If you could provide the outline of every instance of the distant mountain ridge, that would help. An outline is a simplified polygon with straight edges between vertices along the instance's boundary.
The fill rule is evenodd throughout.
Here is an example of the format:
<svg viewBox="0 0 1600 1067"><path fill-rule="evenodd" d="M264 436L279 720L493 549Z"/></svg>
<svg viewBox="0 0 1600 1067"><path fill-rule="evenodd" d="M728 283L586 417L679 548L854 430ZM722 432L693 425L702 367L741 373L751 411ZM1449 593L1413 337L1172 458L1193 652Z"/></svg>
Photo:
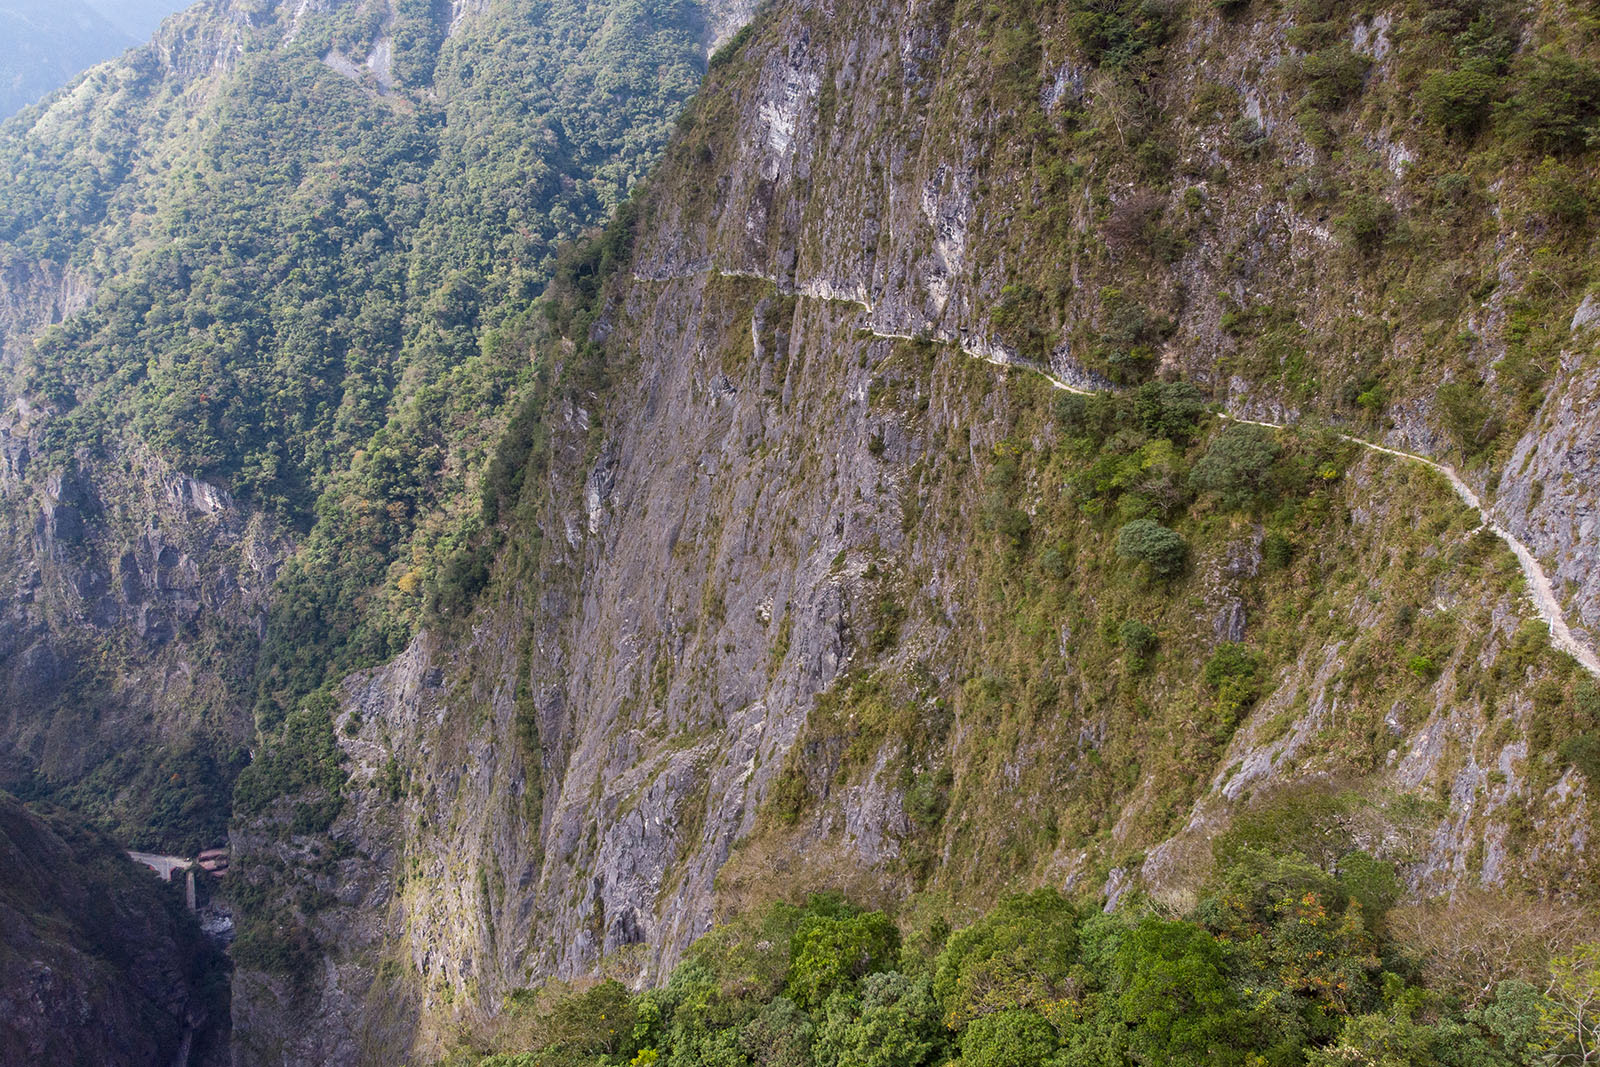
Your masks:
<svg viewBox="0 0 1600 1067"><path fill-rule="evenodd" d="M166 17L189 6L192 0L86 0L86 5L101 16L105 20L124 32L136 42L141 42L155 32Z"/></svg>
<svg viewBox="0 0 1600 1067"><path fill-rule="evenodd" d="M48 2L41 0L5 0L0 11L0 65L0 118L9 116L71 82L81 72L120 53L148 38L165 16L183 7L181 0L143 0L133 3L111 3L105 0L92 4L79 0Z"/></svg>

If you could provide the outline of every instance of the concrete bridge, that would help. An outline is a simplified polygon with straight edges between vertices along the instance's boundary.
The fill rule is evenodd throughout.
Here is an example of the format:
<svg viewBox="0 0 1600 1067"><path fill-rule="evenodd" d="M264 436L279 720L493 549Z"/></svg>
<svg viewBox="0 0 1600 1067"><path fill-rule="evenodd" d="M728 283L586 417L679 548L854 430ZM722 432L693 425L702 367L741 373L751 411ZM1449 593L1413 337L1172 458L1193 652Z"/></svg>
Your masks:
<svg viewBox="0 0 1600 1067"><path fill-rule="evenodd" d="M195 874L195 861L188 858L130 851L128 855L134 862L150 867L163 881L171 882L175 873L182 872L186 873L185 890L186 903L192 912L197 908Z"/></svg>

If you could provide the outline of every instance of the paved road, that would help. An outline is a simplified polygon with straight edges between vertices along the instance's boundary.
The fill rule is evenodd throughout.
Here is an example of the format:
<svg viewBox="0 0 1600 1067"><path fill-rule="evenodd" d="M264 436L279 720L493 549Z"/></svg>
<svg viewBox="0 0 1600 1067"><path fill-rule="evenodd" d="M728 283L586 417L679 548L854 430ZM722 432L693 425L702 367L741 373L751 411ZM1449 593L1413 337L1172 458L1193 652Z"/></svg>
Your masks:
<svg viewBox="0 0 1600 1067"><path fill-rule="evenodd" d="M170 881L173 872L189 867L194 861L190 858L152 854L134 851L129 851L128 856L137 863L144 865L153 869L165 880Z"/></svg>
<svg viewBox="0 0 1600 1067"><path fill-rule="evenodd" d="M192 869L195 861L188 858L129 851L128 856L136 862L151 868L165 881L171 882L174 871L189 870L185 882L185 897L188 909L195 912L197 905L195 871Z"/></svg>

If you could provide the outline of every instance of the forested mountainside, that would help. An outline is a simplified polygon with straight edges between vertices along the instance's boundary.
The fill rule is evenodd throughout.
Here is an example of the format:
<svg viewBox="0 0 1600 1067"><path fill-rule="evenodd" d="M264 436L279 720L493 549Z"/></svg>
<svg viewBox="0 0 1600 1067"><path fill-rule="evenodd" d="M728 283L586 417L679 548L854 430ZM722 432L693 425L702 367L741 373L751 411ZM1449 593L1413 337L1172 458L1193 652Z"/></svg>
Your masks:
<svg viewBox="0 0 1600 1067"><path fill-rule="evenodd" d="M184 903L181 888L163 886L149 869L134 865L113 842L64 818L42 818L0 793L0 858L6 875L0 885L0 1055L7 1064L221 1064L227 1062L228 1006L226 963L220 950L206 941Z"/></svg>
<svg viewBox="0 0 1600 1067"><path fill-rule="evenodd" d="M4 278L7 782L139 840L190 849L229 833L236 907L233 1044L237 1063L397 1062L507 1054L522 1062L853 1063L897 1033L904 1063L1203 1062L1256 1033L1263 1062L1521 1062L1571 1052L1561 989L1594 982L1594 781L1600 777L1595 500L1600 298L1594 295L1600 24L1585 5L1077 0L836 4L780 0L703 62L749 11L664 5L202 4L137 53L5 128L0 215ZM1532 929L1485 966L1470 946L1502 935L1511 915Z"/></svg>
<svg viewBox="0 0 1600 1067"><path fill-rule="evenodd" d="M557 245L613 210L655 156L726 18L691 4L205 3L168 22L157 39L5 126L0 194L0 323L5 335L4 637L0 639L0 751L8 785L25 796L47 795L100 819L131 846L194 852L224 836L233 782L256 731L352 666L382 662L405 646L429 595L437 562L471 527L460 487L502 422L497 413L528 381L526 306L548 276Z"/></svg>

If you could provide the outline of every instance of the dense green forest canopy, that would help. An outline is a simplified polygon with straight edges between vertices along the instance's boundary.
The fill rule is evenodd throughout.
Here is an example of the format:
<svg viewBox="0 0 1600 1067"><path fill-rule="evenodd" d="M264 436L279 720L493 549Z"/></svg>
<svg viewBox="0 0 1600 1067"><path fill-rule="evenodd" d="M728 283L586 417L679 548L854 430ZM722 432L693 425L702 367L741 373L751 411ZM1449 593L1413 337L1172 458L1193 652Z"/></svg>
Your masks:
<svg viewBox="0 0 1600 1067"><path fill-rule="evenodd" d="M22 344L6 388L50 412L30 461L35 470L71 469L143 448L271 516L300 546L281 578L255 676L236 678L237 698L271 728L304 696L356 666L384 660L404 645L427 603L428 575L466 533L477 509L453 506L505 418L501 411L532 379L529 305L551 275L558 248L612 213L650 166L703 71L704 13L689 0L626 0L615 4L498 0L445 35L449 5L404 1L386 30L385 3L361 0L315 17L289 38L269 19L206 95L183 91L153 46L91 74L79 94L27 112L0 129L0 267L24 275L41 264L61 264L99 283L92 305ZM62 800L104 817L124 836L175 847L224 832L229 785L243 759L203 739L181 751L119 756ZM341 74L323 59L337 49L361 59L384 31L394 37L393 86ZM104 802L138 780L157 798L133 814ZM156 763L189 767L189 773L145 773Z"/></svg>
<svg viewBox="0 0 1600 1067"><path fill-rule="evenodd" d="M1278 832L1234 834L1220 842L1219 857L1231 860L1191 911L1180 916L1134 900L1115 912L1077 906L1053 888L1008 898L961 930L926 915L906 934L882 912L859 910L835 895L813 895L803 905L777 904L709 933L660 988L635 995L615 981L513 993L500 1020L446 1058L449 1067L645 1067L1125 1067L1131 1065L1486 1067L1584 1062L1600 1027L1600 951L1592 918L1572 908L1467 896L1454 905L1394 905L1402 891L1392 866L1352 849L1325 868L1290 850Z"/></svg>

